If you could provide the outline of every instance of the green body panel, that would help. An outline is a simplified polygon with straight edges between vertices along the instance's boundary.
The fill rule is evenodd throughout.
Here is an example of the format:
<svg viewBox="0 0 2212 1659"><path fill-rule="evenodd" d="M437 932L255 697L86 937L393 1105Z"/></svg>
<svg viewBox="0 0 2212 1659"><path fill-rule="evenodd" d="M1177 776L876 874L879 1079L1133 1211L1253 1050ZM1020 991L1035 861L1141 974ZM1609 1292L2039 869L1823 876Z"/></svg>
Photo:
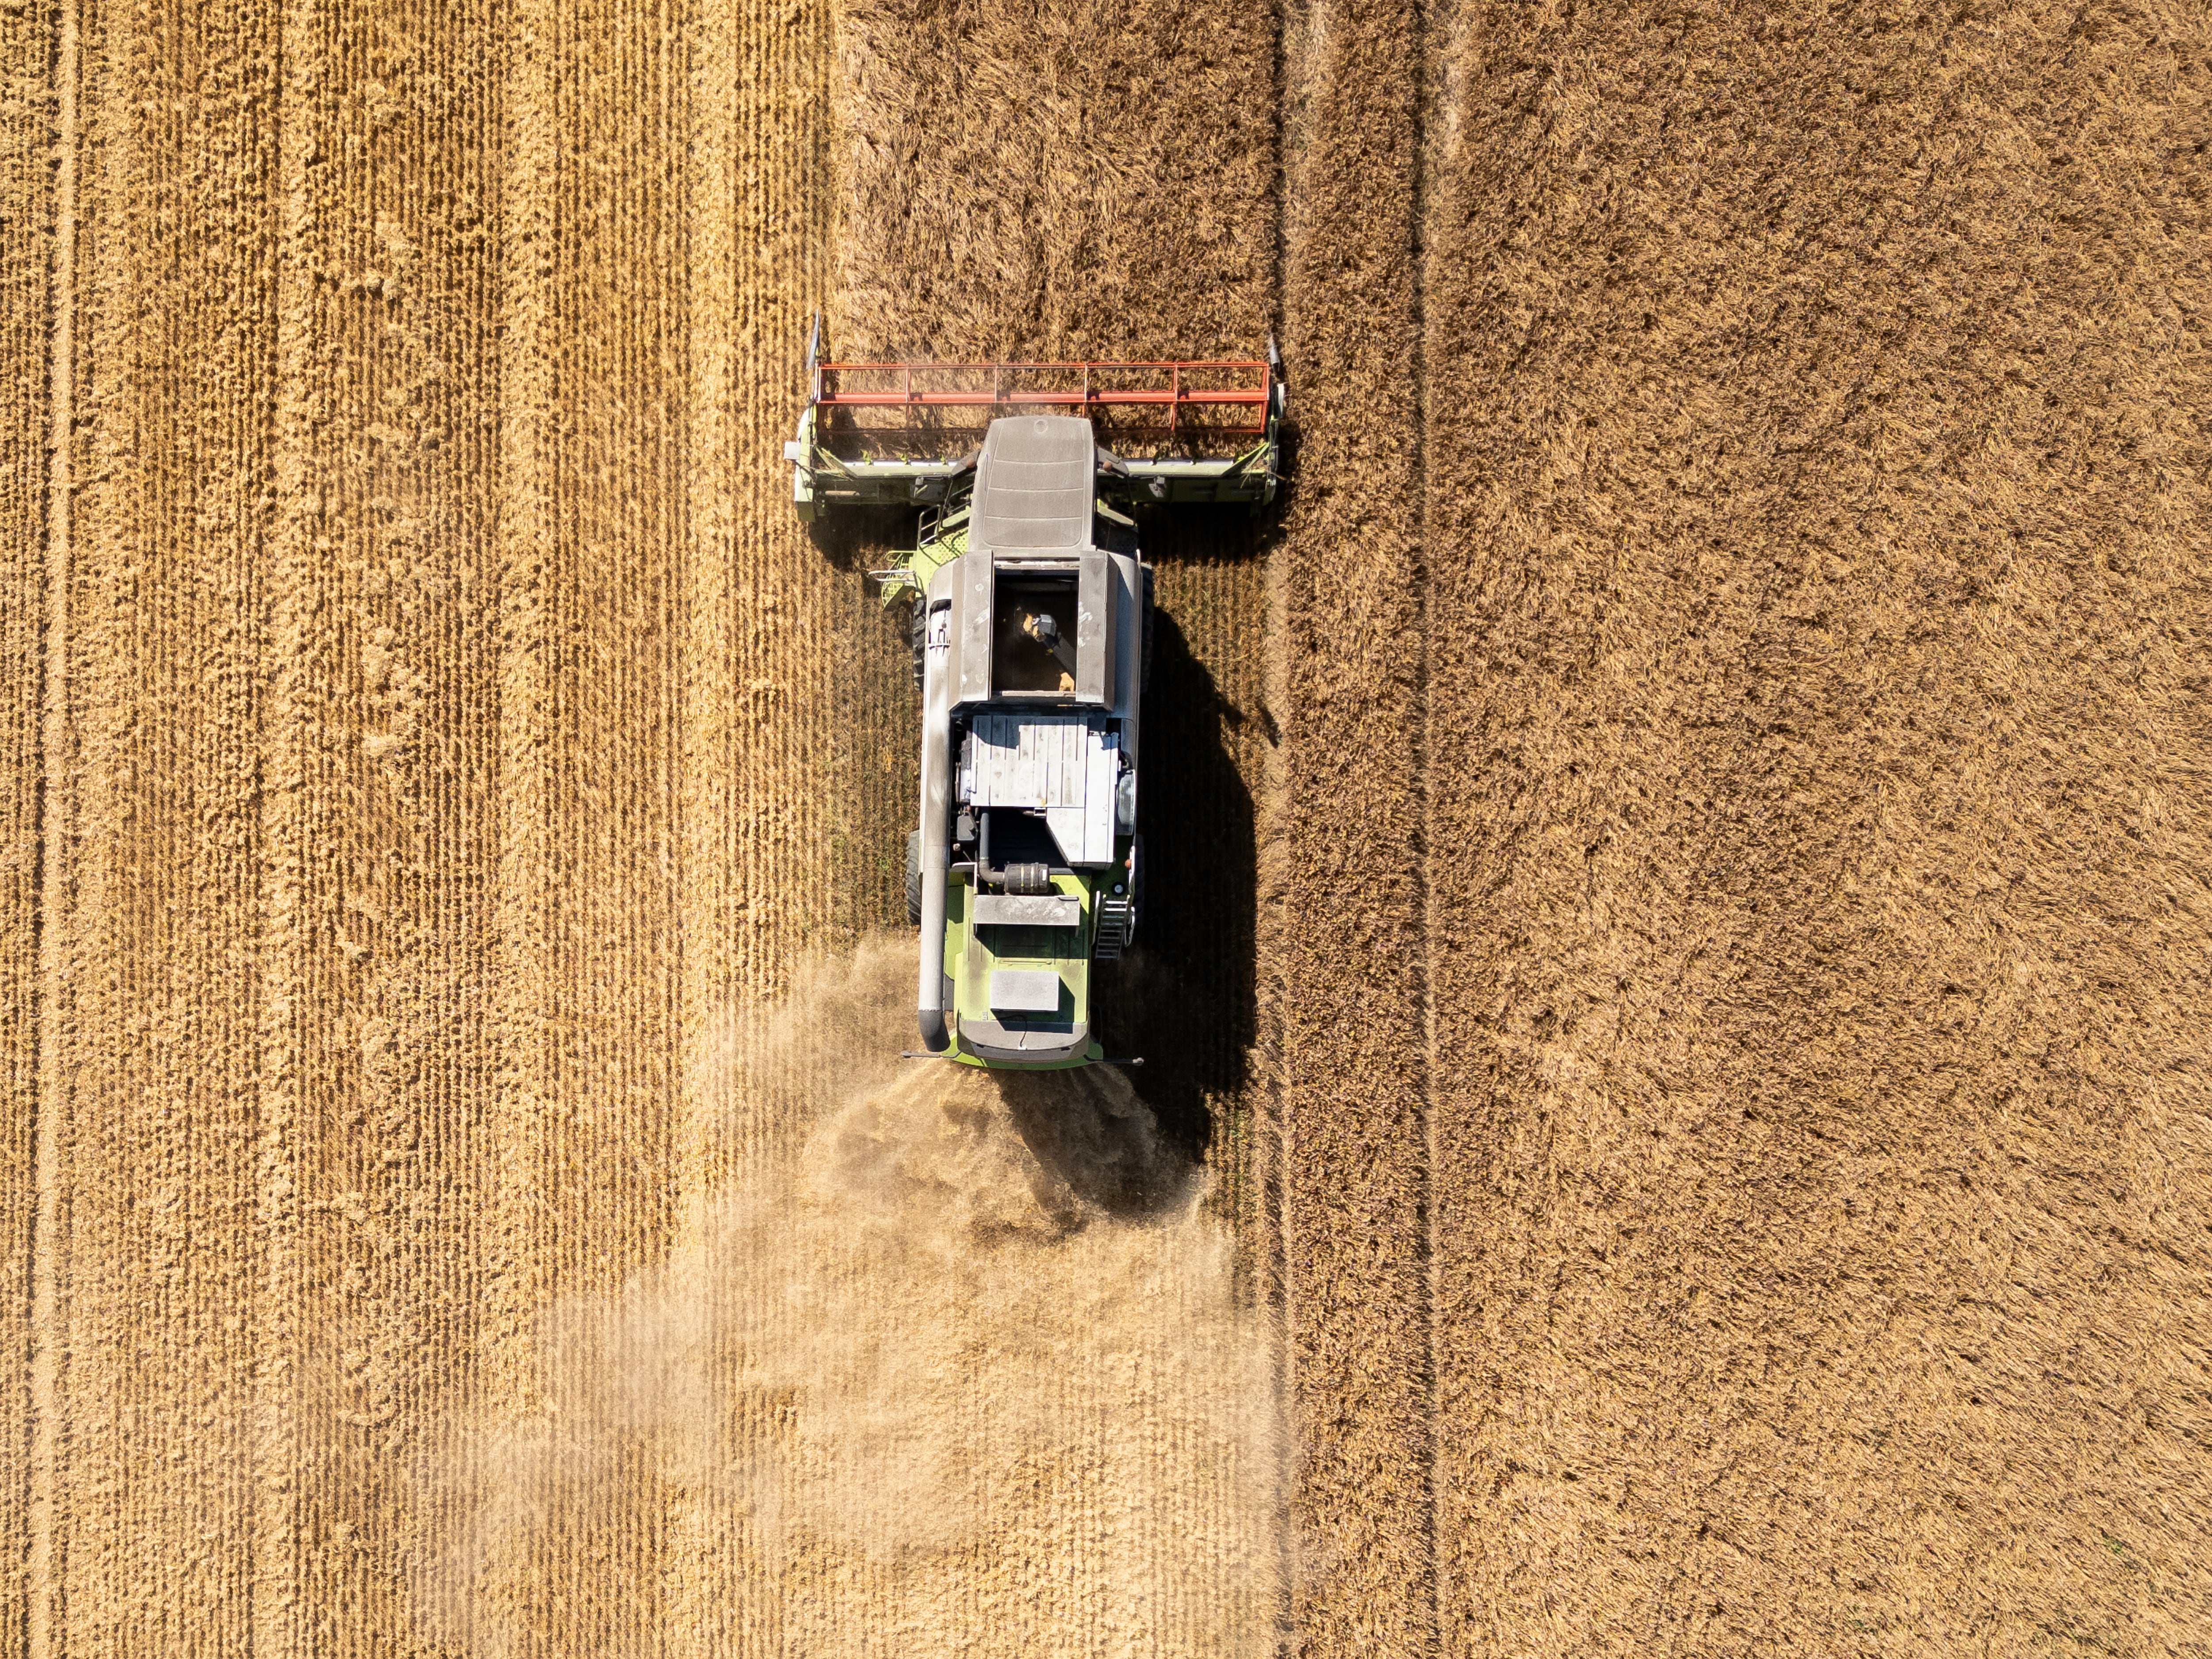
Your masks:
<svg viewBox="0 0 2212 1659"><path fill-rule="evenodd" d="M967 551L969 507L963 504L945 513L933 522L926 518L915 549L902 565L887 572L878 573L882 586L881 602L886 608L896 600L915 599L926 595L937 573Z"/></svg>
<svg viewBox="0 0 2212 1659"><path fill-rule="evenodd" d="M1057 974L1073 998L1073 1020L1089 1025L1092 930L1099 878L1079 872L1053 877L1054 892L1079 898L1083 908L1079 925L1073 928L1021 927L979 929L971 922L973 890L964 872L953 871L947 877L944 971L953 984L951 1046L945 1057L971 1066L993 1069L1073 1069L1103 1059L1103 1051L1094 1035L1085 1051L1066 1059L1032 1064L984 1058L971 1052L960 1037L960 1028L970 1018L988 1019L989 974L995 968L1048 969Z"/></svg>

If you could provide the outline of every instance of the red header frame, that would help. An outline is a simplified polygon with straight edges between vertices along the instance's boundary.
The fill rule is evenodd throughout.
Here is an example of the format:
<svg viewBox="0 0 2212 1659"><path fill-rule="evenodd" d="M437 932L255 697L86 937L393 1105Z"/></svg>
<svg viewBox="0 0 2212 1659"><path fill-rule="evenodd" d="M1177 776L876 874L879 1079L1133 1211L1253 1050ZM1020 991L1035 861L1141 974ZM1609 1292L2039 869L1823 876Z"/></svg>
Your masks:
<svg viewBox="0 0 2212 1659"><path fill-rule="evenodd" d="M1077 410L1136 407L1165 410L1164 430L1171 441L1180 435L1260 438L1267 434L1273 392L1272 367L1265 361L1188 361L1139 362L831 363L816 367L813 403L830 410L1047 409ZM1252 421L1205 419L1196 423L1196 431L1177 432L1185 410L1229 414L1248 410L1257 411ZM854 376L864 380L858 387L848 383Z"/></svg>

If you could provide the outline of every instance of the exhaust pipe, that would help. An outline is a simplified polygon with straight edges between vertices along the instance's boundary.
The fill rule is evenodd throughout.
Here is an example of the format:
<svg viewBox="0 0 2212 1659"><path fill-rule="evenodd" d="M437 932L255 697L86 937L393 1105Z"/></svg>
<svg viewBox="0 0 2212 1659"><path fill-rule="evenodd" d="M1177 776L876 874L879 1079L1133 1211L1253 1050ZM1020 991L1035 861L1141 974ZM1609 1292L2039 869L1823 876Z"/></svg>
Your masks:
<svg viewBox="0 0 2212 1659"><path fill-rule="evenodd" d="M925 677L921 784L921 908L917 1008L918 1029L929 1052L942 1053L949 1045L944 997L944 958L948 854L950 606L940 609L924 595Z"/></svg>

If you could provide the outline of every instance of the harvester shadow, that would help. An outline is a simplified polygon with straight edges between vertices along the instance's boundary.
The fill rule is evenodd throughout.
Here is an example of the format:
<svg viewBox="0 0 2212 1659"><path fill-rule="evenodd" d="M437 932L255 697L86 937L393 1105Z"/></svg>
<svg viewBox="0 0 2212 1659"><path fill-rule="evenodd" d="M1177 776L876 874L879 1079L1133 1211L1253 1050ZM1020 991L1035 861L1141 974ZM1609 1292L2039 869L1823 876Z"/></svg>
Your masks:
<svg viewBox="0 0 2212 1659"><path fill-rule="evenodd" d="M806 538L833 568L848 574L902 562L916 541L914 509L897 507L847 507L805 525Z"/></svg>
<svg viewBox="0 0 2212 1659"><path fill-rule="evenodd" d="M1101 969L1098 1036L1109 1055L1144 1058L1131 1080L1157 1119L1163 1140L1190 1161L1204 1159L1215 1131L1210 1101L1231 1097L1243 1087L1255 1020L1256 838L1255 805L1224 737L1243 717L1226 702L1169 611L1156 611L1151 678L1146 695L1139 830L1145 841L1144 896L1138 944L1122 961Z"/></svg>

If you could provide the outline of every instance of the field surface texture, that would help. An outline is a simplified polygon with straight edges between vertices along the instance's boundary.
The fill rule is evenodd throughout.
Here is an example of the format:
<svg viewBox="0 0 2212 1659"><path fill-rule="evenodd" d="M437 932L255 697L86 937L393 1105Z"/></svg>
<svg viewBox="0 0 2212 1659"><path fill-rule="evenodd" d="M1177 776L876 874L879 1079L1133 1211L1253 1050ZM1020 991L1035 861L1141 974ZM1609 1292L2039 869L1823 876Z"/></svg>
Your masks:
<svg viewBox="0 0 2212 1659"><path fill-rule="evenodd" d="M2202 5L1619 5L1105 0L33 0L0 15L0 1656L1266 1656L2212 1654L2212 27ZM1109 1042L1146 1067L1012 1080L914 1063L902 883L917 729L902 623L866 580L912 532L889 518L808 536L780 463L816 308L841 358L1245 357L1280 339L1297 423L1294 488L1269 520L1194 512L1145 526L1161 605L1146 720L1144 936L1105 988Z"/></svg>

